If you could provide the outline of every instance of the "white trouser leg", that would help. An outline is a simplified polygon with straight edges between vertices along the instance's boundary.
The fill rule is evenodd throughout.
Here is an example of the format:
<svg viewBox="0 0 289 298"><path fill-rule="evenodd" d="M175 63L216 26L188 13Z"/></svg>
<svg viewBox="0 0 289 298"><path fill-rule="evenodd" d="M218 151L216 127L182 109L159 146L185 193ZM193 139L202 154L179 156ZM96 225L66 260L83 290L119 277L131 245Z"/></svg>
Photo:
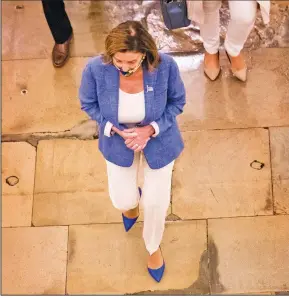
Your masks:
<svg viewBox="0 0 289 298"><path fill-rule="evenodd" d="M142 200L141 200L144 210L144 221L143 236L145 243L145 245L149 253L152 254L157 250L161 242L164 230L166 213L170 203L171 185L172 172L174 163L174 161L165 167L154 170L149 167L144 157L143 158L144 181L142 191ZM115 208L125 211L135 208L139 203L139 195L137 181L138 170L140 161L140 153L136 153L133 164L130 168L124 167L120 167L107 161L107 168L109 192L110 197Z"/></svg>
<svg viewBox="0 0 289 298"><path fill-rule="evenodd" d="M146 248L151 256L159 247L162 239L165 226L165 221L166 215L170 202L171 186L172 172L174 164L174 161L168 165L160 169L151 169L146 162L145 158L143 158L144 176L143 192L142 197L142 202L144 210L144 223L143 236Z"/></svg>
<svg viewBox="0 0 289 298"><path fill-rule="evenodd" d="M239 1L233 0L229 0L229 5L231 18L228 26L227 35L225 41L225 48L229 55L234 56L238 56L244 45L254 25L256 16L257 7L257 3L255 0Z"/></svg>
<svg viewBox="0 0 289 298"><path fill-rule="evenodd" d="M139 203L139 194L137 182L137 177L140 159L140 153L136 153L134 159L134 161L131 167L121 167L114 164L106 160L107 168L108 181L109 193L110 197L115 208L120 210L125 211L135 208Z"/></svg>
<svg viewBox="0 0 289 298"><path fill-rule="evenodd" d="M220 17L219 12L221 5L221 1L217 0L203 0L204 18L204 24L200 24L200 30L201 36L203 40L203 44L206 51L210 54L214 54L218 52L220 43L220 36L219 38L220 32Z"/></svg>

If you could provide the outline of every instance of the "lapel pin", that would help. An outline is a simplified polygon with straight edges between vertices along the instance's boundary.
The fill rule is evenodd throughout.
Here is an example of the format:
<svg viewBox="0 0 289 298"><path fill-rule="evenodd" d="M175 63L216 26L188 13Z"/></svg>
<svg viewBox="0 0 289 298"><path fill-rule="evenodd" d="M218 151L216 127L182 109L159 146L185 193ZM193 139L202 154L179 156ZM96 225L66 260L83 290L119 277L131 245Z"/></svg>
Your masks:
<svg viewBox="0 0 289 298"><path fill-rule="evenodd" d="M153 87L147 85L147 92L152 92L153 91Z"/></svg>

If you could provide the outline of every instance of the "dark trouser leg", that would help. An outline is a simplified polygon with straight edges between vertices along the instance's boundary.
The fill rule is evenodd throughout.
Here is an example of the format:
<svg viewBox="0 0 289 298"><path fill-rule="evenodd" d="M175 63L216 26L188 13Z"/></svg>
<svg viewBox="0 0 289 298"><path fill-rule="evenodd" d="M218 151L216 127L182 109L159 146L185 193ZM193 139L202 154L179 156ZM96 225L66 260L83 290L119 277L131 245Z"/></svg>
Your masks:
<svg viewBox="0 0 289 298"><path fill-rule="evenodd" d="M44 13L54 39L56 44L61 44L68 40L68 39L72 33L72 28L68 17L66 13L65 8L64 1L62 0L42 0L42 2Z"/></svg>

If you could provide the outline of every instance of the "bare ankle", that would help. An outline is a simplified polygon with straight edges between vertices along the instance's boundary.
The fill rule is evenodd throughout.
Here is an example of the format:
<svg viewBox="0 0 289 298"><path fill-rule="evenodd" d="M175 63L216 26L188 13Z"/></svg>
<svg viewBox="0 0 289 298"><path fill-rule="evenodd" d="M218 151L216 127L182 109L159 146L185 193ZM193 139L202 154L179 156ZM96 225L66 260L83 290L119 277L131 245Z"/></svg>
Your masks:
<svg viewBox="0 0 289 298"><path fill-rule="evenodd" d="M163 258L160 248L158 248L158 250L154 252L154 253L149 256L148 261L148 267L153 268L151 269L156 269L162 266L164 261L163 262Z"/></svg>
<svg viewBox="0 0 289 298"><path fill-rule="evenodd" d="M134 218L138 216L139 214L139 206L137 206L134 208L123 212L123 213L126 217L130 218Z"/></svg>

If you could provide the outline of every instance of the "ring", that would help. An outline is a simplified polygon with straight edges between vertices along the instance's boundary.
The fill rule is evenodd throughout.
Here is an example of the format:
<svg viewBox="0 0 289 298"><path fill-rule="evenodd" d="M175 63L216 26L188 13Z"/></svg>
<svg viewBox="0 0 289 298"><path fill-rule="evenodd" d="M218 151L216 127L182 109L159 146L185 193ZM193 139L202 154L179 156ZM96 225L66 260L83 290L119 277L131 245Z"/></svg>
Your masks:
<svg viewBox="0 0 289 298"><path fill-rule="evenodd" d="M139 145L137 144L134 145L139 147Z"/></svg>

